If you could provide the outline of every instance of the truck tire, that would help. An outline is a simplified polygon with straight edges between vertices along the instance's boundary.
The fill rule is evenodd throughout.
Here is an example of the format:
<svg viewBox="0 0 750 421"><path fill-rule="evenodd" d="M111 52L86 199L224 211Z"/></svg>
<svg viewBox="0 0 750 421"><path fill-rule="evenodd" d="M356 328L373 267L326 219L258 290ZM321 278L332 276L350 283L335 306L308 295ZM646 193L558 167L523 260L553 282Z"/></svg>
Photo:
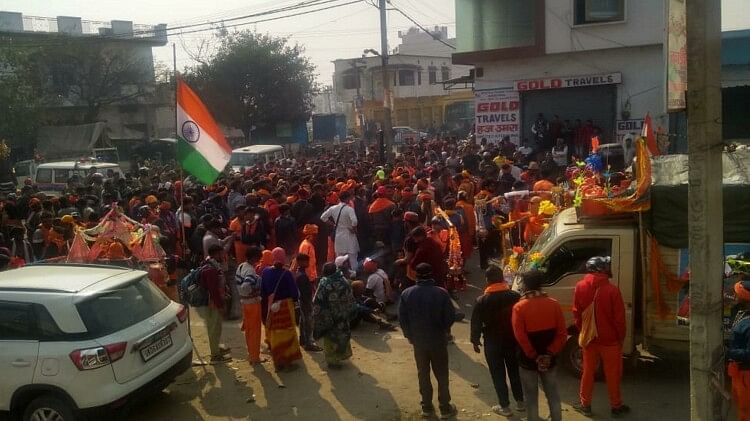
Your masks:
<svg viewBox="0 0 750 421"><path fill-rule="evenodd" d="M572 375L579 379L582 375L583 362L582 357L582 350L578 344L578 335L569 336L569 337L562 351L559 356L559 363Z"/></svg>
<svg viewBox="0 0 750 421"><path fill-rule="evenodd" d="M561 353L560 352L558 362L563 365L566 370L573 376L580 379L582 375L583 365L583 357L582 350L578 343L578 334L569 337ZM602 366L599 363L595 376L595 381L600 381L604 380L604 375Z"/></svg>
<svg viewBox="0 0 750 421"><path fill-rule="evenodd" d="M28 404L23 413L23 421L39 421L43 420L60 421L73 421L77 419L75 415L72 407L63 400L54 395L47 394L36 398Z"/></svg>

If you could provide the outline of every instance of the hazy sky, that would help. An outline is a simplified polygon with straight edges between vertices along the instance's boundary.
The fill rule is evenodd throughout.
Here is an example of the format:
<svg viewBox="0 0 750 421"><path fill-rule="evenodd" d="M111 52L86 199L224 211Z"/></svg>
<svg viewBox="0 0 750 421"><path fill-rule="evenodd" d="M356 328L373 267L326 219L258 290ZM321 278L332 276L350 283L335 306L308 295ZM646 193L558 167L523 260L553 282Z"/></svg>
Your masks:
<svg viewBox="0 0 750 421"><path fill-rule="evenodd" d="M53 17L60 15L81 17L85 20L109 21L113 20L130 20L135 23L146 24L166 23L171 27L187 24L221 20L299 3L302 0L223 0L219 1L193 0L0 0L0 10L20 12L26 15ZM332 60L359 56L365 48L380 49L378 10L364 1L363 2L321 12L242 27L284 36L305 46L307 53L317 67L318 79L321 83L330 84L333 67ZM437 25L448 26L450 37L455 36L455 19L454 0L392 0L393 3L426 27ZM171 42L177 43L177 64L180 69L193 63L186 49L196 52L201 40L211 38L210 32L181 35L169 35L170 45L154 49L155 60L172 63ZM750 28L750 14L745 10L750 0L722 0L723 29L739 29ZM398 31L407 29L411 24L408 20L396 12L388 12L389 46L393 48L399 44Z"/></svg>

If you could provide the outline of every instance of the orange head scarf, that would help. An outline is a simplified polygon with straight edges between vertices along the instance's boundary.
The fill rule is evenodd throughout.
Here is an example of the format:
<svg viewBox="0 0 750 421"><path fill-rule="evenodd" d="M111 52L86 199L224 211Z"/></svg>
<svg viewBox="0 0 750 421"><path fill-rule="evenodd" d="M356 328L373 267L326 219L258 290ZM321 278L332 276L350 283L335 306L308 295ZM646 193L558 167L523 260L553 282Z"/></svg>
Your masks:
<svg viewBox="0 0 750 421"><path fill-rule="evenodd" d="M736 300L743 302L750 302L750 281L740 281L735 284L734 289L736 296Z"/></svg>

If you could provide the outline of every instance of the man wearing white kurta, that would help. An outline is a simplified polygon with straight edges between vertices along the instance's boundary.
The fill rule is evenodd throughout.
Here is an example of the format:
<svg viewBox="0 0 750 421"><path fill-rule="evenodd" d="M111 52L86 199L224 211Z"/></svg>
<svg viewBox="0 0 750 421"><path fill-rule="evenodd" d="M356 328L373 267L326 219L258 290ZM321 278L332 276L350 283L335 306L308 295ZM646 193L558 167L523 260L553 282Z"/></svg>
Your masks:
<svg viewBox="0 0 750 421"><path fill-rule="evenodd" d="M351 194L347 191L340 193L340 203L325 210L321 216L322 221L336 225L336 229L334 243L334 249L337 256L348 255L351 269L356 271L357 265L357 258L359 250L359 246L356 234L356 229L358 222L354 209L346 203L351 199Z"/></svg>

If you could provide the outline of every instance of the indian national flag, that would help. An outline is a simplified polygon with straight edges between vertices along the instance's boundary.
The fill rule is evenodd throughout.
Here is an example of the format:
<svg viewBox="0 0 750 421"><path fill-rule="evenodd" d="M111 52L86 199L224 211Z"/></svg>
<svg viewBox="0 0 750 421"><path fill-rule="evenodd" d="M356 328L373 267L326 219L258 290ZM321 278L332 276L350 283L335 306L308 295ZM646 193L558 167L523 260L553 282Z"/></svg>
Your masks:
<svg viewBox="0 0 750 421"><path fill-rule="evenodd" d="M205 184L213 183L229 162L232 151L222 132L201 100L183 80L177 79L177 132L178 136L177 151L177 157L184 170L196 177L199 181Z"/></svg>

